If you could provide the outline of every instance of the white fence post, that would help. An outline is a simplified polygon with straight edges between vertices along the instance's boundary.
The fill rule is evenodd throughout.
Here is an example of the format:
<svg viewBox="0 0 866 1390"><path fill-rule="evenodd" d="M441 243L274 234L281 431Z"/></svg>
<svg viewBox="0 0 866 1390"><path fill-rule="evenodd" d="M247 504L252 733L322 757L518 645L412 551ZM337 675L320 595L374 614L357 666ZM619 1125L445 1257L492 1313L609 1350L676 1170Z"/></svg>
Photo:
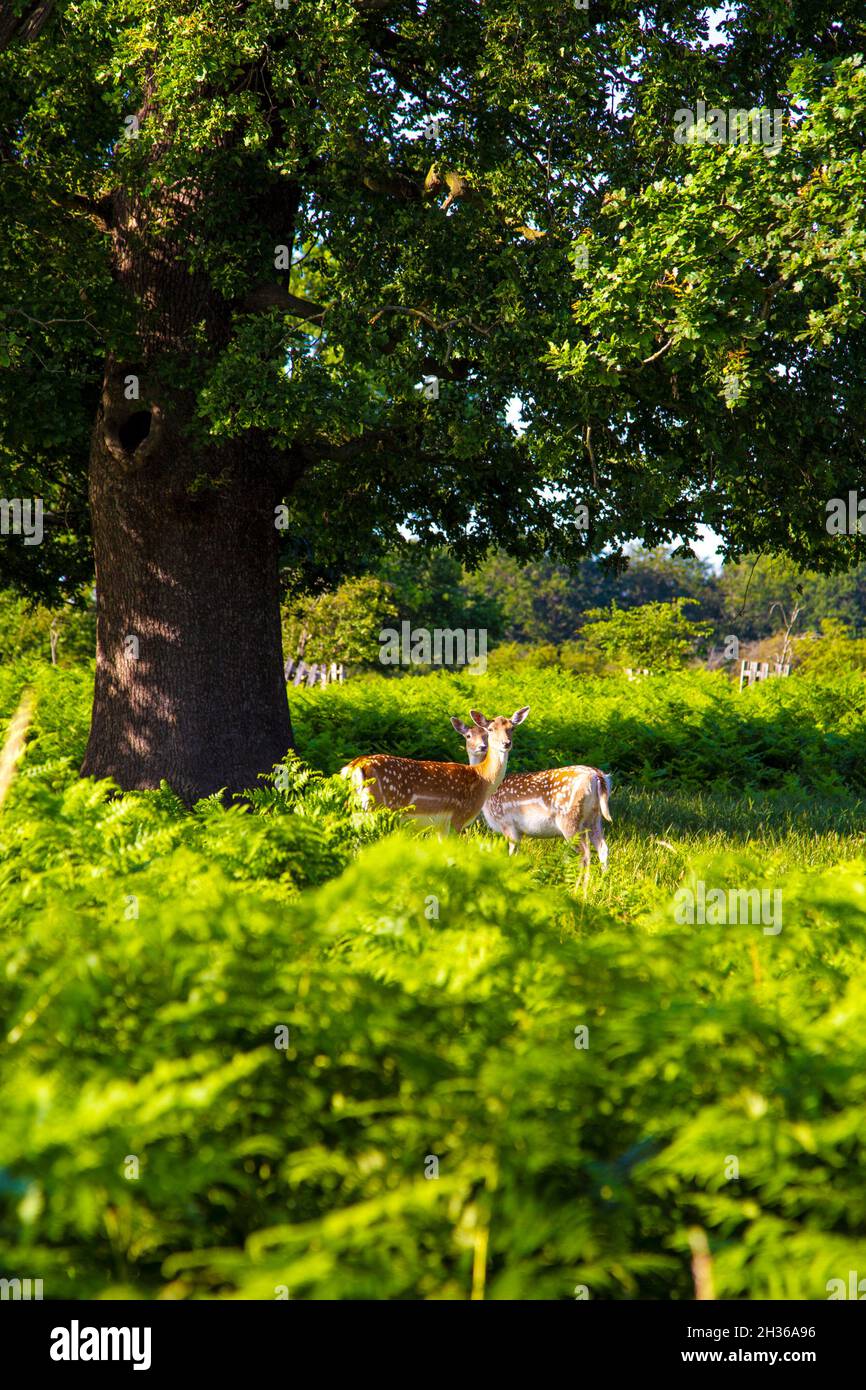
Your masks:
<svg viewBox="0 0 866 1390"><path fill-rule="evenodd" d="M772 678L788 676L790 672L790 663L773 662L773 668L771 672L769 662L741 660L739 690L743 689L745 685L749 685Z"/></svg>
<svg viewBox="0 0 866 1390"><path fill-rule="evenodd" d="M284 674L286 682L298 686L305 684L310 687L320 683L324 687L333 682L345 682L345 664L336 662L307 664L303 659L289 659L284 665Z"/></svg>

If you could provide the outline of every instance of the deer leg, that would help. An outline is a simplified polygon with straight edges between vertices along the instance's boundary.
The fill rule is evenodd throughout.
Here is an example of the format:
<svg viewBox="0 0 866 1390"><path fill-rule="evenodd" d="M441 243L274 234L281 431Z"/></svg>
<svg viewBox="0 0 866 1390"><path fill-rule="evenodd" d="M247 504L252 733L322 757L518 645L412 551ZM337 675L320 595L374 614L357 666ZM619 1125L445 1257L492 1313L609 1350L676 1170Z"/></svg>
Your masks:
<svg viewBox="0 0 866 1390"><path fill-rule="evenodd" d="M590 872L590 849L585 830L579 830L572 838L579 840L581 858L582 858L583 869L581 877L584 890L585 892L588 885ZM570 847L573 847L573 841L570 841Z"/></svg>
<svg viewBox="0 0 866 1390"><path fill-rule="evenodd" d="M581 830L580 835L580 847L583 864L586 874L589 875L591 858L589 843L586 832Z"/></svg>
<svg viewBox="0 0 866 1390"><path fill-rule="evenodd" d="M571 851L575 854L579 852L575 847L575 841L578 841L584 864L587 864L588 857L585 847L585 843L578 818L568 815L556 816L555 823L559 832L563 837Z"/></svg>
<svg viewBox="0 0 866 1390"><path fill-rule="evenodd" d="M590 832L590 837L596 849L603 873L607 871L608 859L608 847L605 839L603 826L600 819Z"/></svg>

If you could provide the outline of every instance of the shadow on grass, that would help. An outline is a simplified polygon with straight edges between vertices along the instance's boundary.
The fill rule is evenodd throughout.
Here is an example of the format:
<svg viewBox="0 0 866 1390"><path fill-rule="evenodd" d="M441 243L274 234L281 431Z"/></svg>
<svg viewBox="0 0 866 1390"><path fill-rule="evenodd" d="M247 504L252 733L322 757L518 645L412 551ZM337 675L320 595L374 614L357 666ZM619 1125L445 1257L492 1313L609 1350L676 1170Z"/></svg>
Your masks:
<svg viewBox="0 0 866 1390"><path fill-rule="evenodd" d="M866 800L850 795L823 796L802 791L758 791L735 795L727 793L669 787L663 790L651 791L638 788L620 788L611 798L611 813L616 825L639 834L662 836L669 833L695 835L725 832L740 840L767 833L847 836L866 835Z"/></svg>

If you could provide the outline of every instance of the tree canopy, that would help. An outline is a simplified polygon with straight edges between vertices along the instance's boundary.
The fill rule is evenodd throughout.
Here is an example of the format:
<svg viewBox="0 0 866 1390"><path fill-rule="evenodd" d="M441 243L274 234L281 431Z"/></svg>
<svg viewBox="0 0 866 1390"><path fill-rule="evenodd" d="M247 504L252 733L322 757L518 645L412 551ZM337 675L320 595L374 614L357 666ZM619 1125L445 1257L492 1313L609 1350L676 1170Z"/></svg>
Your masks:
<svg viewBox="0 0 866 1390"><path fill-rule="evenodd" d="M823 499L859 482L863 411L863 70L852 53L862 39L857 5L743 4L711 42L705 9L695 4L634 5L392 0L296 0L288 7L226 0L18 3L4 14L0 63L3 194L0 444L5 491L46 496L52 540L35 554L3 547L4 575L37 591L74 587L88 572L85 460L106 354L126 362L143 357L139 309L111 260L168 244L190 281L190 317L181 341L166 342L150 397L191 389L196 407L186 427L206 441L263 434L273 443L295 527L309 537L318 560L347 568L400 521L470 557L492 542L571 558L637 536L653 545L709 519L732 549L788 548L819 563L848 563L854 540L832 546L823 529ZM760 144L675 144L675 112L699 101L784 109L782 148L770 158ZM203 287L226 307L222 331L212 336L195 294ZM138 206L136 225L117 226L115 192ZM505 416L517 397L527 429L518 438ZM579 502L589 503L589 533L574 525ZM149 332L158 339L161 313L151 305Z"/></svg>
<svg viewBox="0 0 866 1390"><path fill-rule="evenodd" d="M684 530L697 508L724 538L729 550L785 551L826 568L843 568L864 555L862 534L831 535L827 527L827 503L863 486L866 244L865 72L862 53L848 55L822 61L814 51L790 64L786 90L763 90L761 104L777 112L771 140L730 140L707 128L670 150L656 177L636 189L612 187L597 226L585 235L589 252L575 306L578 335L552 351L551 359L573 383L594 433L593 463L613 506L621 511L636 486L649 510L681 515ZM719 65L705 73L703 90L718 113L753 104ZM661 150L657 125L647 114L651 84L636 97L634 133L647 152Z"/></svg>

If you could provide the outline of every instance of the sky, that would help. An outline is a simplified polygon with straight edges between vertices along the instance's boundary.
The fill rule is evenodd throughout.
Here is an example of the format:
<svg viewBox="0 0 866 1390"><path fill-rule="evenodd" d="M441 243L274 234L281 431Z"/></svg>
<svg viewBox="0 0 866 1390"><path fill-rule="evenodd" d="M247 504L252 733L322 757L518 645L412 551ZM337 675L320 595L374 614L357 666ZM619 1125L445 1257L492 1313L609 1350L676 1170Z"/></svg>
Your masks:
<svg viewBox="0 0 866 1390"><path fill-rule="evenodd" d="M692 543L692 549L699 558L708 561L716 571L721 568L722 560L720 549L721 541L719 536L708 527L700 527L699 532L700 539Z"/></svg>
<svg viewBox="0 0 866 1390"><path fill-rule="evenodd" d="M720 539L710 528L704 527L701 531L702 539L692 545L695 552L701 559L705 559L717 568L721 568L721 558L719 553ZM718 31L718 24L733 13L733 7L707 10L710 28L709 39L710 43L722 40L724 36Z"/></svg>

